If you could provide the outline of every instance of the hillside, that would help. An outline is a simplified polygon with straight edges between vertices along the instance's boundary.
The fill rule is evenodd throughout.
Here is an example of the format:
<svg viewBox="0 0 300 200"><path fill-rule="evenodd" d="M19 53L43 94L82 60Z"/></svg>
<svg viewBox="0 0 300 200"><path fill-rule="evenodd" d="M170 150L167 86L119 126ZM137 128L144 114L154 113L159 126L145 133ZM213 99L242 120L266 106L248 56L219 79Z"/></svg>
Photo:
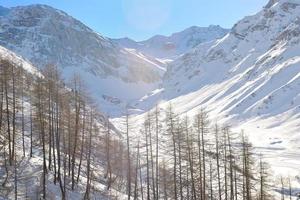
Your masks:
<svg viewBox="0 0 300 200"><path fill-rule="evenodd" d="M95 32L85 25L62 11L43 5L33 5L10 8L1 8L0 17L0 44L26 58L41 69L48 64L53 64L58 66L67 80L75 73L80 74L86 82L88 91L93 95L95 100L101 105L101 109L111 114L118 113L122 110L130 100L139 98L148 92L157 87L164 72L164 64L154 59L133 51L122 48L115 44L109 39ZM111 99L116 99L116 101L111 101Z"/></svg>
<svg viewBox="0 0 300 200"><path fill-rule="evenodd" d="M168 68L164 79L163 86L152 93L150 93L134 105L143 110L151 109L158 102L162 102L162 106L166 108L171 102L177 112L183 114L187 112L191 116L195 115L201 108L207 108L214 120L244 129L249 135L252 141L259 151L265 152L269 156L271 161L278 172L297 174L298 155L296 151L299 139L300 95L300 61L299 57L300 43L300 25L299 21L300 5L299 1L289 0L282 0L278 1L272 1L261 11L254 15L246 17L238 22L226 37L200 45L171 64Z"/></svg>
<svg viewBox="0 0 300 200"><path fill-rule="evenodd" d="M117 169L120 153L118 149L107 153L108 145L123 149L122 137L109 121L107 117L100 112L88 95L81 88L81 83L78 79L74 79L72 89L66 87L55 68L47 67L41 72L29 62L12 52L0 46L0 81L1 85L0 94L0 158L0 199L43 199L80 199L84 198L110 199L117 195L119 197L123 196L121 188L115 188L104 173L107 168L107 156L112 156L109 161L115 165L111 167L110 176L114 176L114 181L122 175L122 170ZM96 173L98 179L91 182ZM113 188L109 191L105 189L109 187ZM91 183L93 187L93 193L90 187ZM99 148L104 150L99 152Z"/></svg>

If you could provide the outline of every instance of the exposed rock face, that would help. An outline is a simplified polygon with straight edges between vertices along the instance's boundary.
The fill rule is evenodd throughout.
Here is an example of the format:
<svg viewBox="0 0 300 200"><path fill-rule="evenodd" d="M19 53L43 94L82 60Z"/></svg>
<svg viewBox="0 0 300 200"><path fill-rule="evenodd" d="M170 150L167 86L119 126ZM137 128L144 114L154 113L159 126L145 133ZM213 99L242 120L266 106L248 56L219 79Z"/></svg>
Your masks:
<svg viewBox="0 0 300 200"><path fill-rule="evenodd" d="M59 66L65 78L69 78L75 72L80 73L82 77L87 83L87 88L95 97L100 103L105 104L102 94L119 98L125 102L131 99L139 98L156 87L159 83L164 72L162 63L156 60L137 53L133 51L129 51L117 45L109 39L98 34L82 23L63 12L44 5L31 5L33 6L17 7L9 9L0 7L0 45L1 45L17 53L31 61L32 63L40 68L47 64L54 64Z"/></svg>
<svg viewBox="0 0 300 200"><path fill-rule="evenodd" d="M44 5L36 5L32 6L20 7L13 8L9 10L4 8L0 19L1 25L0 44L9 48L19 53L29 59L35 64L41 66L50 63L57 64L62 68L70 66L77 67L84 67L96 75L104 77L109 75L118 76L124 80L132 82L140 81L149 82L157 81L159 78L158 72L153 69L153 64L138 57L113 44L110 39L104 37L98 34L77 20L60 11ZM125 75L117 70L125 65L132 73ZM140 71L141 65L146 73L135 75L135 69Z"/></svg>

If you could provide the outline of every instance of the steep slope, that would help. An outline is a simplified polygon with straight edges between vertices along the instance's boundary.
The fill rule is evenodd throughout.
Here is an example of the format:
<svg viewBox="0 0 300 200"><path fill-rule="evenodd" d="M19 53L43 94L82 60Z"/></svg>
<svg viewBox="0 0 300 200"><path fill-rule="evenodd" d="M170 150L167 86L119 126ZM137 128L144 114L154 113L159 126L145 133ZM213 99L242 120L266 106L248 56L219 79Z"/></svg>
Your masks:
<svg viewBox="0 0 300 200"><path fill-rule="evenodd" d="M186 29L180 32L172 34L171 36L166 36L158 35L151 38L147 40L139 42L126 38L116 39L115 42L126 48L138 49L137 50L153 57L168 61L176 59L179 56L187 52L201 43L217 39L223 37L230 30L217 26L212 25L208 27L200 27L194 26Z"/></svg>
<svg viewBox="0 0 300 200"><path fill-rule="evenodd" d="M299 55L298 51L300 47L300 24L299 15L300 6L298 1L283 0L278 3L274 3L271 7L265 9L256 15L245 18L235 25L230 33L223 38L212 43L202 45L175 62L168 70L164 84L167 96L178 95L182 95L196 90L204 86L211 85L216 89L218 85L223 92L216 91L214 101L224 100L227 96L226 104L221 103L222 107L219 111L228 114L242 113L249 115L270 115L277 114L295 107L299 103L298 94L300 89L299 84ZM206 101L213 98L208 96ZM275 113L270 111L277 110ZM275 108L281 108L279 111ZM289 101L281 101L285 99Z"/></svg>
<svg viewBox="0 0 300 200"><path fill-rule="evenodd" d="M17 65L24 68L27 72L34 75L41 76L41 75L38 69L32 65L29 61L24 60L23 58L11 51L1 46L0 47L0 59L3 60L8 60L16 65Z"/></svg>
<svg viewBox="0 0 300 200"><path fill-rule="evenodd" d="M54 83L57 89L58 94L56 97L48 90L47 98L51 99L48 103L55 102L56 108L55 112L60 113L60 119L54 120L55 116L53 109L51 115L49 114L51 105L48 109L42 108L41 103L44 99L40 98L39 92L45 91L45 84L50 78L43 74L27 60L5 48L0 45L0 80L2 85L1 94L1 106L0 110L1 114L0 139L1 149L0 158L0 180L1 184L0 195L0 199L4 200L9 199L42 199L43 181L43 159L47 159L47 173L45 181L46 199L62 199L62 194L59 182L60 176L64 176L65 192L67 199L83 199L86 189L87 169L86 164L87 156L87 151L83 147L88 144L84 142L88 139L87 134L93 132L93 138L87 147L91 153L91 165L98 177L98 181L94 181L93 185L96 189L89 195L94 199L111 199L116 195L121 198L124 194L113 187L109 193L106 190L108 180L104 176L106 156L104 139L106 133L103 132L109 125L110 129L110 139L120 143L114 148L122 147L122 137L110 123L105 116L90 105L83 95L80 99L81 103L85 104L85 111L79 111L80 118L78 131L80 135L73 134L74 128L70 121L74 120L72 115L75 109L71 108L67 115L64 115L64 108L73 105L73 102L69 101L73 91L65 87L62 80ZM56 168L66 171L66 165L60 164L66 156L71 157L71 153L60 149L66 149L65 143L69 143L69 151L72 143L77 136L78 143L74 148L74 162L80 162L81 175L77 180L75 189L71 189L71 178L65 176ZM69 134L73 135L67 139L65 130L58 128L64 126L63 119L69 119ZM95 128L93 129L84 128L84 121L92 111L91 122ZM44 119L42 124L46 125L43 130L39 124L39 117ZM11 164L11 149L13 149L13 164ZM37 117L38 109L45 111ZM84 161L79 161L84 154ZM15 109L16 117L12 116ZM38 91L35 89L42 84ZM57 129L53 127L55 121ZM48 128L52 126L51 133ZM114 156L118 156L115 151ZM4 111L6 115L4 119ZM50 121L52 115L52 123ZM42 150L46 147L47 150Z"/></svg>
<svg viewBox="0 0 300 200"><path fill-rule="evenodd" d="M235 127L244 128L251 138L258 150L270 155L271 163L280 170L288 173L287 167L294 173L298 173L296 169L299 165L298 148L300 120L300 2L296 0L279 0L270 2L262 11L252 16L246 17L237 23L233 28L230 33L221 39L201 45L172 63L168 69L164 80L163 87L142 99L136 105L148 110L158 100L168 101L161 104L166 107L170 102L174 104L174 108L178 113L193 115L198 112L200 108L207 108L218 121L227 123Z"/></svg>
<svg viewBox="0 0 300 200"><path fill-rule="evenodd" d="M146 92L156 87L164 71L163 64L156 60L148 58L136 52L124 49L116 45L109 39L98 34L77 20L63 12L47 6L41 5L34 5L30 6L10 8L1 8L0 13L0 44L30 60L32 63L41 68L48 64L55 64L61 69L65 78L69 78L74 72L81 74L84 80L86 80L88 89L102 106L105 111L110 111L117 106L125 105L127 101L143 96ZM111 99L117 99L117 101L111 101Z"/></svg>

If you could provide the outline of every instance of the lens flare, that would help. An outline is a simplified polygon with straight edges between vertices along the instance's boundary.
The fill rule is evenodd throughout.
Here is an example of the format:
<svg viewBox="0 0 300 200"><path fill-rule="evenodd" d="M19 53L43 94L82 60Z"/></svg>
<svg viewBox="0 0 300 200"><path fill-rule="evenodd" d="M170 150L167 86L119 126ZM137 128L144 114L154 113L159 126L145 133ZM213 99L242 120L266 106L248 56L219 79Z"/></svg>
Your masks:
<svg viewBox="0 0 300 200"><path fill-rule="evenodd" d="M170 16L171 12L171 0L123 0L122 3L123 7L123 11L126 18L128 24L133 27L139 30L146 31L152 31L156 30L165 24L168 20Z"/></svg>

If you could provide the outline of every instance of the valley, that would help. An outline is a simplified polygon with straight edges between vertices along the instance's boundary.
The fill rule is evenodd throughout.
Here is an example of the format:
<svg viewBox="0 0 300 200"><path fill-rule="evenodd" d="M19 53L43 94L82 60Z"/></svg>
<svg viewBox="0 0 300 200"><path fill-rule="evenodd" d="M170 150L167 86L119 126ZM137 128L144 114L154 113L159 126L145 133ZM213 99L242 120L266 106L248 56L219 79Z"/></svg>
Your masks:
<svg viewBox="0 0 300 200"><path fill-rule="evenodd" d="M300 2L296 0L270 0L258 13L242 18L230 30L214 24L206 27L193 26L169 36L157 35L141 42L127 37L114 39L101 35L63 11L41 4L8 8L0 7L1 108L0 123L0 156L4 157L0 163L0 181L4 183L0 189L0 199L147 199L216 199L249 200L296 199L300 189L300 144ZM19 184L19 194L15 187ZM30 194L29 190L37 191ZM15 147L17 152L11 152Z"/></svg>

